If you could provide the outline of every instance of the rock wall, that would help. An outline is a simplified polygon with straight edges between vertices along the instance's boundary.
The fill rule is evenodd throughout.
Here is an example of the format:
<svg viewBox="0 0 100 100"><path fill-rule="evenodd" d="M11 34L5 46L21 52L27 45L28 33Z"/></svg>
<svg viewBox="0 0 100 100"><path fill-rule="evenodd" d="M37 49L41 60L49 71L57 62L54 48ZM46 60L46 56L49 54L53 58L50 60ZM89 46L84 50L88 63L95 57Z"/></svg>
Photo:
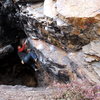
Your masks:
<svg viewBox="0 0 100 100"><path fill-rule="evenodd" d="M10 2L9 0L6 2L0 2L0 59L4 56L8 54L12 51L13 51L12 48L15 49L11 46L14 45L21 39L19 38L25 37L25 35L22 29L20 28L22 27L18 17L19 17L19 13L18 15L19 10L17 5L15 4L12 3L14 2ZM21 33L23 34L20 34Z"/></svg>
<svg viewBox="0 0 100 100"><path fill-rule="evenodd" d="M20 16L18 16L19 19L23 26L24 27L21 27L27 36L28 37L29 47L35 51L38 57L38 61L37 63L39 66L40 72L40 76L44 76L43 77L42 79L46 82L44 84L51 82L53 81L51 80L58 80L65 83L75 80L80 81L86 80L90 82L100 83L99 62L100 61L99 56L99 49L100 33L100 29L99 31L100 25L100 15L96 15L95 17L87 18L86 17L82 18L78 18L74 17L66 18L63 16L59 14L55 19L53 19L46 17L42 14L42 7L34 10L36 11L34 14L33 6L21 7ZM38 17L34 16L36 15L40 16Z"/></svg>
<svg viewBox="0 0 100 100"><path fill-rule="evenodd" d="M98 32L99 34L99 23L100 23L99 19L99 15L96 16L91 18L68 18L66 19L67 25L59 26L55 22L50 19L43 21L43 19L41 18L37 18L27 17L27 14L26 16L22 16L25 20L23 21L27 22L24 24L24 29L26 33L29 38L29 44L31 45L32 49L34 49L38 56L38 59L41 67L45 70L53 77L54 77L54 81L56 79L62 82L67 82L75 80L79 81L86 80L89 82L91 82L100 83L100 79L99 72L100 69L94 66L95 63L98 63L99 59L99 57L94 54L89 56L84 51L85 45L87 49L88 48L88 44L91 44L92 41L99 41L100 39ZM90 62L87 62L86 59L90 60ZM94 64L92 64L92 60L90 59L93 59ZM96 50L92 50L95 52L96 52Z"/></svg>
<svg viewBox="0 0 100 100"><path fill-rule="evenodd" d="M44 5L44 13L46 16L51 17L51 18L56 17L57 13L56 5L54 4L57 3L53 0L45 0Z"/></svg>
<svg viewBox="0 0 100 100"><path fill-rule="evenodd" d="M64 16L65 17L91 17L95 16L100 13L100 1L98 0L45 0L44 5L44 14L49 17L54 17L58 14L60 14Z"/></svg>

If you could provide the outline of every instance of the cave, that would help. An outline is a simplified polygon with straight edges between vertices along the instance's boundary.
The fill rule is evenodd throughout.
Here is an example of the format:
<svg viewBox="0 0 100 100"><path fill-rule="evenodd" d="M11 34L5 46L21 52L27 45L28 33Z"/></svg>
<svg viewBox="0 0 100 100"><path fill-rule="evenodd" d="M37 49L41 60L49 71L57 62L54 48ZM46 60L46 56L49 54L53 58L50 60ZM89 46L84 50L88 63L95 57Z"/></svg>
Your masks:
<svg viewBox="0 0 100 100"><path fill-rule="evenodd" d="M23 64L25 65L21 64L21 61L17 53L17 47L20 43L20 40L24 38L26 38L25 32L24 32L22 23L21 22L19 19L19 15L17 14L19 10L18 6L13 4L14 3L9 3L5 2L7 3L0 3L0 49L4 48L9 45L12 45L10 46L14 49L12 51L8 51L5 53L1 52L0 57L0 86L1 84L8 85L24 85L28 86L35 87L38 85L36 74L36 73L33 68L32 69L29 65Z"/></svg>
<svg viewBox="0 0 100 100"><path fill-rule="evenodd" d="M1 66L0 75L0 84L7 85L20 85L33 86L31 87L37 86L37 81L36 77L35 72L30 66L26 65L22 65L18 56L16 53L17 52L13 52L11 53L3 58L3 59L0 60L0 68Z"/></svg>

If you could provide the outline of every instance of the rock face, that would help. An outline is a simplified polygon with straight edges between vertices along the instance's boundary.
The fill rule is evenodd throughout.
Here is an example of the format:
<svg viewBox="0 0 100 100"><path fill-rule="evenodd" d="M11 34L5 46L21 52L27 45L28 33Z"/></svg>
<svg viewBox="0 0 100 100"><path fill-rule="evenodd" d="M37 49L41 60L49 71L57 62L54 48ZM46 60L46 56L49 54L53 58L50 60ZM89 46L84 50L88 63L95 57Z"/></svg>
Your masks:
<svg viewBox="0 0 100 100"><path fill-rule="evenodd" d="M21 37L25 36L25 34L23 34L23 32L20 27L21 24L20 24L18 16L20 15L16 12L20 11L18 10L18 6L14 4L13 4L12 0L6 0L8 1L4 0L6 1L0 2L0 58L1 58L7 54L11 53L12 52L14 48L11 46L14 45L19 41ZM23 35L19 35L20 31L22 34Z"/></svg>
<svg viewBox="0 0 100 100"><path fill-rule="evenodd" d="M40 70L40 76L42 76L44 81L46 81L44 84L48 83L53 80L59 80L59 82L63 82L66 83L74 80L81 81L86 80L90 82L100 83L99 63L100 57L99 58L99 53L100 29L99 31L100 25L100 15L94 16L96 17L86 18L75 18L77 17L66 18L59 14L55 19L48 18L43 15L43 7L39 7L38 9L34 9L34 7L30 5L30 6L25 7L21 7L20 16L18 17L23 27L21 27L27 36L28 38L29 49L30 48L35 51L38 57L38 61L37 63Z"/></svg>
<svg viewBox="0 0 100 100"><path fill-rule="evenodd" d="M34 32L33 36L36 36L41 39L45 40L45 41L61 48L68 52L68 51L72 50L73 51L80 50L82 47L83 46L89 43L90 43L90 41L97 39L99 39L100 38L99 34L100 32L99 28L100 28L99 22L100 24L100 16L98 15L94 17L88 18L78 18L74 17L70 18L64 18L63 16L59 15L55 20L48 18L48 20L45 19L43 15L42 7L39 8L34 10L33 8L32 10L32 5L31 7L27 7L26 11L29 12L26 15L22 12L24 16L29 16L31 17L27 20L30 20L28 26L25 27L25 29L31 31L28 33L32 33ZM29 29L29 28L31 25L35 27L34 28L33 30L32 27ZM31 20L35 18L37 20ZM36 13L31 13L34 12ZM24 10L25 12L25 9Z"/></svg>
<svg viewBox="0 0 100 100"><path fill-rule="evenodd" d="M18 32L22 32L23 33L21 29L21 23L19 21L19 17L18 19L19 15L18 13L19 11L19 7L16 5L12 3L14 2L9 2L12 0L8 0L7 2L0 3L1 4L0 7L0 20L1 18L0 23L0 47L13 43L19 40L17 39L20 38L18 34L20 33ZM22 36L21 34L21 37L26 36L24 35Z"/></svg>
<svg viewBox="0 0 100 100"><path fill-rule="evenodd" d="M99 51L100 47L99 48L100 42L100 15L90 18L75 18L77 17L67 18L67 19L60 15L54 20L49 18L45 18L43 14L42 13L42 7L39 7L37 11L37 9L33 10L34 7L29 5L25 8L20 6L21 8L20 15L18 11L18 16L17 18L17 13L10 13L8 12L13 10L11 9L7 9L14 7L9 7L9 5L2 9L2 5L0 5L0 19L2 18L4 20L0 20L0 44L1 43L0 47L2 47L0 50L0 55L7 52L7 53L13 51L13 49L11 45L10 45L3 47L2 45L12 44L13 46L13 42L18 43L14 40L18 39L17 41L21 39L21 35L25 35L18 31L14 31L15 29L19 29L19 28L23 29L23 30L27 36L28 40L28 44L29 48L30 48L36 52L38 59L36 63L35 63L39 70L37 73L38 81L40 83L39 86L46 86L52 84L51 88L48 87L46 88L41 87L37 88L29 88L20 86L6 86L1 85L0 88L0 99L5 100L11 99L14 100L22 100L22 99L26 100L31 99L38 100L42 98L42 99L47 100L58 99L79 100L83 98L84 100L89 98L89 100L92 99L99 100L99 96L100 86L96 84L100 84L100 55ZM0 84L5 84L6 81L9 80L8 83L9 85L13 83L13 85L15 85L16 83L15 84L16 79L20 78L20 80L17 84L18 84L21 83L21 85L34 86L38 85L37 84L37 79L35 82L35 76L33 79L35 72L30 70L28 65L24 66L25 65L22 66L19 59L17 54L15 53L16 54L12 54L12 59L9 59L11 56L3 60L8 62L9 63L5 63L0 60L0 66L2 70L0 70ZM69 84L59 84L58 82L68 83L69 81ZM16 24L16 22L21 22L21 24ZM14 67L12 63L17 63ZM22 25L22 27L17 27L18 25ZM9 69L9 64L11 64L10 67L12 69ZM4 41L4 39L10 41ZM54 87L58 85L58 88ZM8 34L7 32L11 32L10 31L12 32ZM9 28L6 30L7 26ZM15 60L16 58L17 56L17 61ZM4 77L5 73L7 75ZM12 78L14 80L11 80L11 76ZM16 16L12 16L12 15L16 15ZM15 21L15 25L14 23L13 21ZM3 66L1 66L2 64L3 62ZM9 74L11 75L9 78ZM14 18L14 20L11 19ZM18 18L18 20L15 19ZM25 74L28 73L28 75ZM1 80L2 78L3 82ZM90 86L91 83L92 86ZM13 24L10 23L12 22ZM85 94L85 99L84 97ZM61 98L58 97L60 96Z"/></svg>
<svg viewBox="0 0 100 100"><path fill-rule="evenodd" d="M93 55L98 56L96 57L100 57L100 51L99 53L100 48L99 44L100 46L100 40L98 40L96 41L91 42L89 45L83 47L83 51L84 53L92 56Z"/></svg>
<svg viewBox="0 0 100 100"><path fill-rule="evenodd" d="M52 17L56 17L57 13L56 7L55 3L57 3L53 0L45 0L44 5L44 14L49 17L54 18Z"/></svg>
<svg viewBox="0 0 100 100"><path fill-rule="evenodd" d="M94 17L88 18L78 18L74 17L70 18L63 18L63 16L59 15L59 17L54 20L47 18L47 20L45 20L44 16L40 17L42 16L34 17L36 16L34 12L34 8L30 13L30 10L26 9L27 13L25 14L24 15L23 10L21 14L24 19L24 30L27 35L29 38L29 43L34 51L37 53L39 62L41 67L42 68L50 74L54 79L55 80L56 79L66 83L66 82L74 80L88 80L88 82L93 82L100 83L99 71L96 71L100 69L93 66L98 66L99 62L92 63L93 62L94 62L96 58L98 61L100 60L98 56L96 55L87 55L84 50L85 46L90 49L90 46L87 46L94 43L90 42L95 40L98 41L100 40L99 34L100 20L100 16L98 15ZM38 9L35 9L39 14ZM34 38L36 38L39 40L34 40ZM97 43L95 46L98 48L96 45L100 45ZM96 53L96 50L92 50ZM86 50L89 52L89 51L87 48ZM42 9L42 7L38 8L41 9ZM32 8L32 7L33 6L29 7ZM56 24L59 23L61 24ZM32 12L32 16L31 14ZM98 52L99 49L97 51Z"/></svg>
<svg viewBox="0 0 100 100"><path fill-rule="evenodd" d="M98 41L93 41L89 44L83 47L83 51L86 56L84 58L86 62L90 63L90 64L95 71L97 75L98 73L99 78L100 76L100 51L99 53L100 48L99 50L100 40L96 40ZM88 59L87 60L87 58L88 58Z"/></svg>
<svg viewBox="0 0 100 100"><path fill-rule="evenodd" d="M52 77L59 79L59 80L64 82L67 83L65 82L72 80L70 79L75 77L74 76L70 76L73 71L74 73L75 67L77 70L78 65L77 67L77 64L76 64L67 57L67 53L58 48L54 46L44 42L45 41L37 40L33 40L29 38L29 41L30 45L35 47L35 51L37 52L39 61L40 61L41 65L41 67L43 67L47 72L52 73L50 74L54 76Z"/></svg>
<svg viewBox="0 0 100 100"><path fill-rule="evenodd" d="M44 42L45 41L30 39L29 37L29 42L31 46L35 46L32 48L36 48L33 50L35 50L38 56L39 61L41 66L42 67L54 77L54 79L59 79L57 80L67 83L65 82L76 80L88 80L89 82L93 82L100 83L100 66L99 68L100 61L99 63L100 59L100 58L94 54L89 56L89 52L88 54L85 54L84 49L82 51L78 52L71 53L67 53L60 49L54 46ZM84 48L88 47L88 45L84 46L86 47L82 47Z"/></svg>
<svg viewBox="0 0 100 100"><path fill-rule="evenodd" d="M88 0L45 0L44 5L44 14L49 17L55 17L56 14L55 13L56 11L59 15L60 14L66 17L92 17L100 13L100 1L98 0L90 0L92 1ZM51 9L49 12L45 9ZM50 15L53 14L52 16Z"/></svg>
<svg viewBox="0 0 100 100"><path fill-rule="evenodd" d="M98 46L99 42L99 40L94 40L96 41L93 41L89 44L85 46L83 46L82 51L80 51L76 53L72 53L70 54L69 52L68 56L69 58L80 66L82 66L82 71L86 73L86 76L84 77L88 77L89 81L91 80L97 83L100 83L100 70L99 65L100 67L99 63L100 65L100 58L98 54L97 53L98 49L96 49L100 46ZM93 47L97 46L96 47L96 48ZM88 51L89 50L91 51Z"/></svg>

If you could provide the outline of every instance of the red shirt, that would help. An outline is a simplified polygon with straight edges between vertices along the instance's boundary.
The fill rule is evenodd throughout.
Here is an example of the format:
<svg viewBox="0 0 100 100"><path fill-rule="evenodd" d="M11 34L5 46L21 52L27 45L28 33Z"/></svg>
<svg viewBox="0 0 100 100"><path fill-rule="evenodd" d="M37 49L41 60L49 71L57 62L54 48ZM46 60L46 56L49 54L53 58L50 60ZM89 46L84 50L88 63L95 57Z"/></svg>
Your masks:
<svg viewBox="0 0 100 100"><path fill-rule="evenodd" d="M18 48L18 52L23 52L25 50L26 46L26 44L23 44L21 48Z"/></svg>

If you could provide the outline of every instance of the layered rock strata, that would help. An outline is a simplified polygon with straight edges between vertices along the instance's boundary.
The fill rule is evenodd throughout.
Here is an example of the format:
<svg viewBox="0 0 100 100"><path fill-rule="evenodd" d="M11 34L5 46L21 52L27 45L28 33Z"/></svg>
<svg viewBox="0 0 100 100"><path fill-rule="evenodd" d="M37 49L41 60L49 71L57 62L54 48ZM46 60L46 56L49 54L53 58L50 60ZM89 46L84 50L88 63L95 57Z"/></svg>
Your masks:
<svg viewBox="0 0 100 100"><path fill-rule="evenodd" d="M38 61L37 66L39 67L40 71L39 75L44 77L41 78L45 81L44 84L46 84L50 82L50 80L55 80L55 79L65 83L75 80L81 81L85 80L89 82L91 82L100 83L99 60L100 62L99 55L99 48L100 32L99 27L100 29L100 15L94 16L96 17L87 18L85 17L81 18L71 17L67 18L59 14L58 17L51 19L53 18L46 17L43 13L43 7L41 6L35 10L33 5L28 5L24 7L24 6L19 5L20 9L21 9L18 16L14 12L15 18L18 18L18 21L14 20L16 22L18 22L16 28L20 28L19 27L18 25L22 25L21 29L24 31L28 38L29 46L29 48L32 48L36 53L38 57ZM13 18L8 16L13 15L11 12L11 14L6 12L7 14L6 18L11 18ZM9 9L5 8L5 12ZM10 21L8 22L10 22L14 21L10 19Z"/></svg>
<svg viewBox="0 0 100 100"><path fill-rule="evenodd" d="M86 18L87 17L81 18L72 17L68 18L65 18L61 16L55 19L48 18L43 15L42 7L40 7L37 9L33 9L31 5L29 8L24 9L21 14L21 18L23 18L24 30L27 35L29 38L29 43L31 46L35 51L37 53L40 65L40 66L52 75L57 79L66 83L66 82L74 80L87 80L90 82L94 82L98 83L100 82L100 78L97 69L95 71L95 67L92 63L92 60L95 61L95 59L99 59L100 58L95 55L90 55L89 58L84 51L85 45L88 46L88 44L91 44L91 41L99 41L100 37L99 35L100 21L100 15L94 16L96 17ZM90 63L86 61L88 59L90 60ZM37 38L39 40L33 40ZM86 60L86 55L87 57L87 59ZM93 58L90 57L94 56L93 57ZM26 10L26 14L25 12ZM38 14L38 18L37 16Z"/></svg>

